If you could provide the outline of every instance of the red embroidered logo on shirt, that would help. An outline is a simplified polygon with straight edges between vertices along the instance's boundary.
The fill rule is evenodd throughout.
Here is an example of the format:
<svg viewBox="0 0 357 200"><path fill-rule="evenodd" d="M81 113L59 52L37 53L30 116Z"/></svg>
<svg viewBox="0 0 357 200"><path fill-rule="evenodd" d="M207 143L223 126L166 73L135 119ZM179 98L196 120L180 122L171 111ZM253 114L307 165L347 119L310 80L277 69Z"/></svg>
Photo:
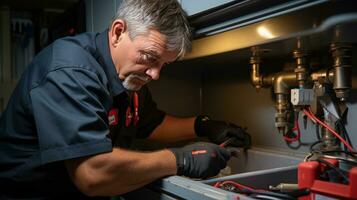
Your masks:
<svg viewBox="0 0 357 200"><path fill-rule="evenodd" d="M114 125L118 125L118 109L116 108L114 108L110 110L108 116L109 125L112 126Z"/></svg>

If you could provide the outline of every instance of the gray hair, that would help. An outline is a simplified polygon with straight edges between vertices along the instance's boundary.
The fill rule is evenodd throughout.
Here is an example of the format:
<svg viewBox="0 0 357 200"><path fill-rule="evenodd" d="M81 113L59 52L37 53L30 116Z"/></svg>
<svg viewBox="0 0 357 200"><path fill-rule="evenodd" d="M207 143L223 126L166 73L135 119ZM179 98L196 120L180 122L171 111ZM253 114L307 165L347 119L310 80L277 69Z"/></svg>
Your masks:
<svg viewBox="0 0 357 200"><path fill-rule="evenodd" d="M192 40L191 30L187 20L187 16L185 12L181 7L177 0L123 0L117 11L117 12L113 21L120 18L126 22L130 38L133 39L137 36L146 34L151 29L157 30L162 34L166 36L167 42L166 48L171 51L179 51L178 58L183 57L185 53L191 50L191 38Z"/></svg>

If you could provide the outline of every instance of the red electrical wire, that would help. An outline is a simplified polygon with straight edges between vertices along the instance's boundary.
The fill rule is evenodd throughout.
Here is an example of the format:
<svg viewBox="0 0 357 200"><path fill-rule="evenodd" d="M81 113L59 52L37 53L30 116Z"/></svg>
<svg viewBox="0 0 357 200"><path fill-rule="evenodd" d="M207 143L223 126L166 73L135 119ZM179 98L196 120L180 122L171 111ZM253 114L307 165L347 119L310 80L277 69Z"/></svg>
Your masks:
<svg viewBox="0 0 357 200"><path fill-rule="evenodd" d="M337 137L351 152L355 152L353 148L334 130L331 127L320 120L313 114L310 107L309 106L309 110L304 109L303 111L305 114L307 116L314 121L315 121L324 127Z"/></svg>
<svg viewBox="0 0 357 200"><path fill-rule="evenodd" d="M297 116L294 122L294 127L290 130L293 132L295 132L296 130L297 133L295 137L292 137L292 138L285 135L283 136L285 141L292 142L298 141L300 139L301 135L301 134L298 121L298 116Z"/></svg>
<svg viewBox="0 0 357 200"><path fill-rule="evenodd" d="M218 188L221 186L221 182L217 182L212 186Z"/></svg>
<svg viewBox="0 0 357 200"><path fill-rule="evenodd" d="M218 188L219 187L226 184L230 184L237 188L243 190L241 189L253 190L254 190L254 189L244 185L238 183L233 181L225 181L221 183L218 182L219 184ZM217 184L216 182L215 186Z"/></svg>

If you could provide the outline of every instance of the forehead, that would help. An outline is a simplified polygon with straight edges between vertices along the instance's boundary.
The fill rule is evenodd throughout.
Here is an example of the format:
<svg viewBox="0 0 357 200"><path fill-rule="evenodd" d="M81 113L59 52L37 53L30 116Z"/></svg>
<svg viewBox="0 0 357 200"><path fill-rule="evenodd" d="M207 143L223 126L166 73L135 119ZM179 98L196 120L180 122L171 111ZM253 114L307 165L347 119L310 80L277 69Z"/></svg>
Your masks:
<svg viewBox="0 0 357 200"><path fill-rule="evenodd" d="M150 30L144 35L139 35L135 37L133 41L136 48L140 51L144 51L151 54L155 54L155 56L160 57L168 57L172 60L176 59L178 55L178 51L171 51L167 50L167 41L166 36L155 30Z"/></svg>

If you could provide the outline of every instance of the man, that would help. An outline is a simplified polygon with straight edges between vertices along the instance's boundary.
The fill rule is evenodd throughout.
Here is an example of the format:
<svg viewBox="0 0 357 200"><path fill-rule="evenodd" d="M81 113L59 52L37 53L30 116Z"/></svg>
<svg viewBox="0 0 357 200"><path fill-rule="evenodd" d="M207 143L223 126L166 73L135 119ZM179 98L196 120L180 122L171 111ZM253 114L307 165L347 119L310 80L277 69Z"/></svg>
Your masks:
<svg viewBox="0 0 357 200"><path fill-rule="evenodd" d="M214 121L205 116L186 118L178 118L168 115L157 109L145 85L152 80L157 80L163 66L180 58L190 49L190 30L184 13L176 0L125 0L122 4L109 29L99 34L87 33L58 40L37 55L20 80L0 121L0 184L1 198L32 199L84 199L101 196L105 197L123 194L143 186L159 178L170 175L183 175L196 178L206 178L216 175L225 165L231 154L224 148L212 143L198 143L179 148L166 149L152 152L141 152L129 150L131 138L138 137L161 141L180 141L194 138L198 136L206 136L214 142L218 144L231 137L236 137L236 146L250 146L249 135L237 126L220 121Z"/></svg>

